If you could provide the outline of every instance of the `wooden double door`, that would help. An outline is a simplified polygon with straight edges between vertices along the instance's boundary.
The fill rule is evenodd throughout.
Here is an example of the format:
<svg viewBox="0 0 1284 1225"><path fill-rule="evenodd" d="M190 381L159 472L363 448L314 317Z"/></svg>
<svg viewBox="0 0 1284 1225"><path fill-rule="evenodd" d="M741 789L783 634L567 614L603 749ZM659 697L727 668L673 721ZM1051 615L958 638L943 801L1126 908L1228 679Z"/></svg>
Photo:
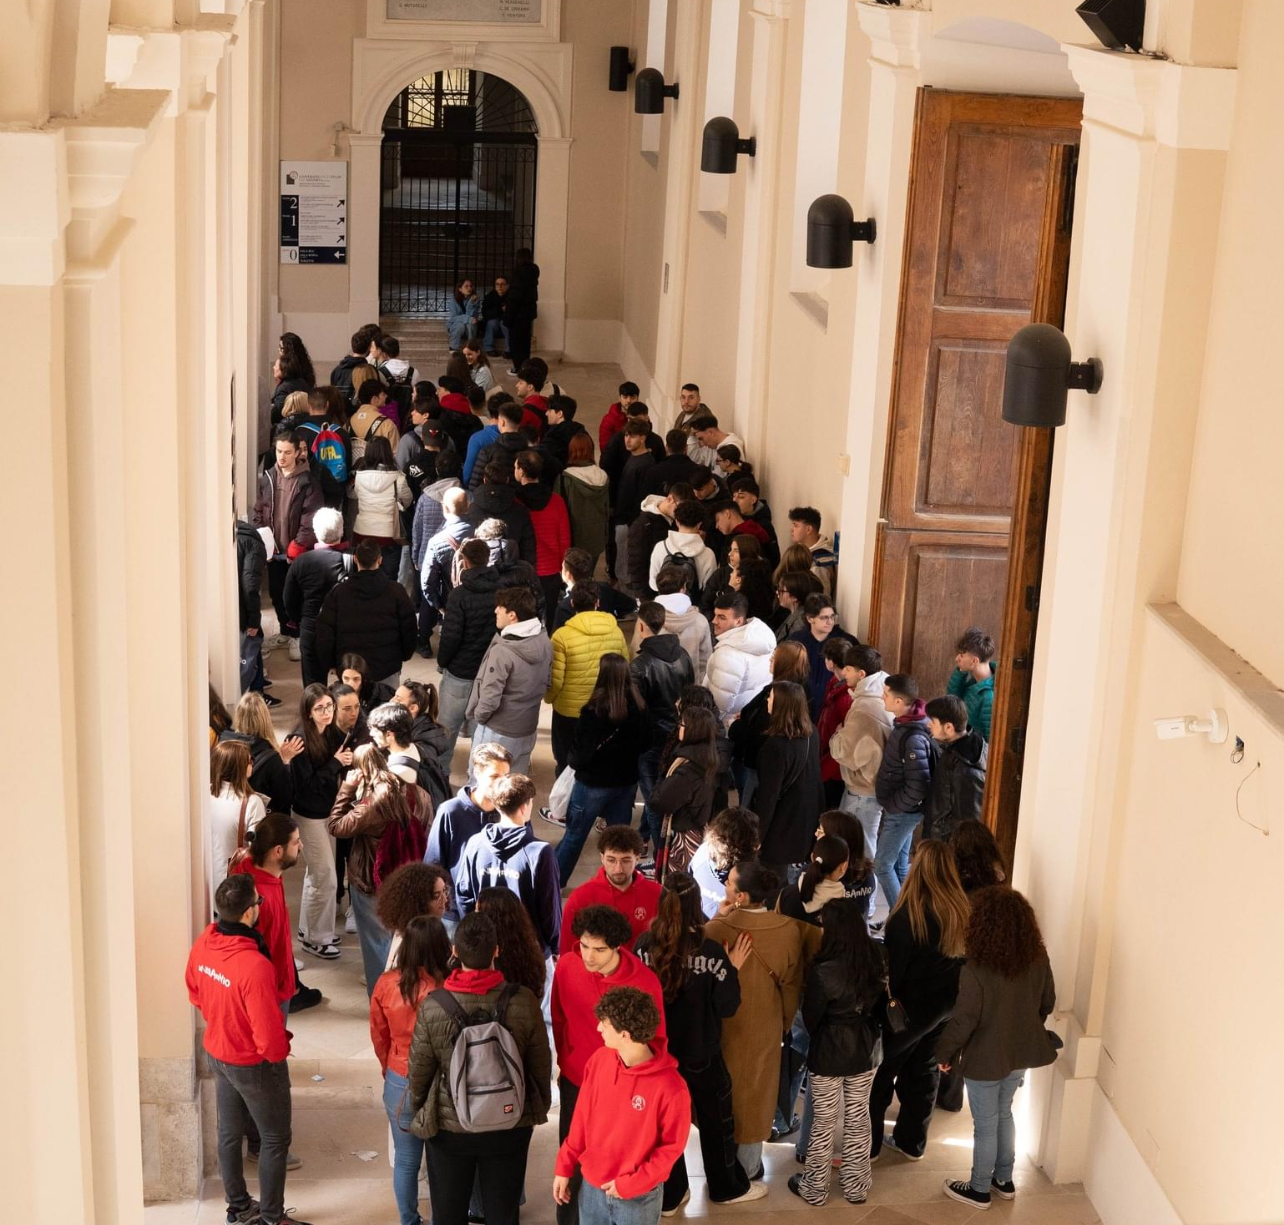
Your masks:
<svg viewBox="0 0 1284 1225"><path fill-rule="evenodd" d="M967 626L983 626L996 639L999 651L985 818L1010 854L1014 841L1052 452L1052 430L1011 427L1001 419L1006 347L1014 333L1029 322L1062 323L1081 109L1079 100L922 90L918 100L888 444L873 584L870 635L889 669L911 673L927 697L944 692L958 636Z"/></svg>

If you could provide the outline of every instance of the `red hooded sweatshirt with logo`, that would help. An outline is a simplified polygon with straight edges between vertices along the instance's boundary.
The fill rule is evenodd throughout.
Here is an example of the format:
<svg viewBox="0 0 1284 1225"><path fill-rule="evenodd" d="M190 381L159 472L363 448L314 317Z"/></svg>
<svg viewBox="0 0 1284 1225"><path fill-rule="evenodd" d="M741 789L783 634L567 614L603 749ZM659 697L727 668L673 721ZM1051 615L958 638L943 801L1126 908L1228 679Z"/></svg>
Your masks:
<svg viewBox="0 0 1284 1225"><path fill-rule="evenodd" d="M239 1067L285 1060L291 1048L277 993L275 968L251 936L220 933L217 924L212 924L195 940L185 973L190 1002L200 1010L207 1025L203 1044L211 1057Z"/></svg>
<svg viewBox="0 0 1284 1225"><path fill-rule="evenodd" d="M663 993L656 975L626 948L619 949L620 961L613 973L609 975L596 974L586 968L577 947L560 955L556 965L551 994L551 1013L554 1041L560 1074L575 1085L582 1085L586 1066L593 1053L604 1048L594 1010L603 993L617 987L630 986L646 991L655 1001L660 1012L659 1040L665 1038Z"/></svg>
<svg viewBox="0 0 1284 1225"><path fill-rule="evenodd" d="M568 1135L558 1151L554 1171L559 1176L570 1177L579 1165L586 1181L599 1188L613 1179L619 1196L627 1201L646 1194L665 1181L686 1144L691 1126L690 1092L662 1038L658 1036L650 1045L655 1057L643 1063L628 1068L616 1052L602 1047L589 1058Z"/></svg>
<svg viewBox="0 0 1284 1225"><path fill-rule="evenodd" d="M575 889L567 899L563 910L560 953L564 954L578 947L578 938L573 935L572 924L575 915L580 909L593 905L608 905L620 912L631 924L634 943L640 934L648 929L658 910L661 887L658 883L636 872L630 885L624 890L617 889L607 878L605 868L600 868L596 876Z"/></svg>
<svg viewBox="0 0 1284 1225"><path fill-rule="evenodd" d="M232 873L247 873L253 877L259 894L263 899L256 928L267 946L270 953L276 976L278 999L283 1002L292 998L296 990L296 975L290 930L290 918L281 878L256 867L249 858L232 868Z"/></svg>

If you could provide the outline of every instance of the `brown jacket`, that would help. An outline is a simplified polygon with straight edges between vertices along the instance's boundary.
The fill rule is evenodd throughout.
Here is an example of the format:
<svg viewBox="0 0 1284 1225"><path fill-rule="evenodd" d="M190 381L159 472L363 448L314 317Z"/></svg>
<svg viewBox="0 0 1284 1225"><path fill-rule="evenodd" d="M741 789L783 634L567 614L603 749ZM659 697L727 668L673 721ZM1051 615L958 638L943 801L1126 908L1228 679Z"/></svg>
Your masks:
<svg viewBox="0 0 1284 1225"><path fill-rule="evenodd" d="M353 433L355 444L354 450L364 454L365 445L369 438L380 436L386 438L395 453L400 440L400 432L395 422L370 405L366 405L357 409L351 416L349 425Z"/></svg>
<svg viewBox="0 0 1284 1225"><path fill-rule="evenodd" d="M327 822L327 830L332 836L352 839L347 861L347 877L352 886L370 896L376 892L373 875L376 854L383 834L390 821L400 819L408 810L410 818L428 826L432 808L418 786L405 784L395 789L380 783L369 796L356 792L362 777L357 770L349 772L341 786Z"/></svg>
<svg viewBox="0 0 1284 1225"><path fill-rule="evenodd" d="M743 931L751 934L754 950L739 971L741 1005L735 1014L723 1021L722 1050L731 1079L736 1143L747 1144L769 1139L779 1087L781 1037L792 1027L808 967L819 947L822 931L781 914L764 911L735 910L711 920L705 927L706 937L724 945L732 945Z"/></svg>
<svg viewBox="0 0 1284 1225"><path fill-rule="evenodd" d="M316 542L312 517L323 505L321 487L303 463L287 478L275 464L260 473L258 492L254 507L253 518L255 526L272 528L277 555L285 555L292 542L297 545L295 553L310 550Z"/></svg>
<svg viewBox="0 0 1284 1225"><path fill-rule="evenodd" d="M883 750L891 725L891 717L882 702L882 684L885 674L881 673L864 679L861 690L853 696L852 703L843 722L830 738L829 753L839 765L843 783L847 791L864 796L873 796L875 779L882 761Z"/></svg>

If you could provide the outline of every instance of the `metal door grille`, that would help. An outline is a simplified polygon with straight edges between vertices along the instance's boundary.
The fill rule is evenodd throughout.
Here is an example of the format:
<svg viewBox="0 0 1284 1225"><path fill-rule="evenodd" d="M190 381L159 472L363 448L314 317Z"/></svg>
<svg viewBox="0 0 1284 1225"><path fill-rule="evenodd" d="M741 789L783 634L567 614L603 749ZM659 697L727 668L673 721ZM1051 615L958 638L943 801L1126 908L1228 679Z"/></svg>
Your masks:
<svg viewBox="0 0 1284 1225"><path fill-rule="evenodd" d="M533 245L537 150L536 124L525 98L505 81L476 72L449 70L411 84L392 104L385 118L382 152L380 256L381 310L388 314L442 314L457 281L468 276L483 293L498 275L508 275L516 248Z"/></svg>

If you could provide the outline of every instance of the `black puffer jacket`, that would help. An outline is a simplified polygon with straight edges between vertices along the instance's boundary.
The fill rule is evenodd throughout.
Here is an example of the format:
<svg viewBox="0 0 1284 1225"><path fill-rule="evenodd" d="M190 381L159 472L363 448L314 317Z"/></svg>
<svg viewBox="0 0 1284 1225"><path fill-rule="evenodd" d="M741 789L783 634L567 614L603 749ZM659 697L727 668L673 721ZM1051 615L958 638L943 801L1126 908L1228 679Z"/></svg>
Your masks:
<svg viewBox="0 0 1284 1225"><path fill-rule="evenodd" d="M885 997L882 982L854 982L840 961L815 961L807 974L801 1006L803 1020L809 1036L807 1067L811 1073L822 1076L858 1076L878 1067L882 1057L880 1019L883 1013L882 1001Z"/></svg>
<svg viewBox="0 0 1284 1225"><path fill-rule="evenodd" d="M449 1091L449 1069L459 1030L456 1023L432 997L426 997L420 1006L413 1034L409 1059L409 1098L415 1117L410 1129L417 1136L428 1140L440 1132L463 1133ZM530 1128L546 1121L551 1101L551 1056L539 1001L527 987L519 987L509 1000L505 1023L522 1055L526 1079L525 1111L514 1126ZM498 987L483 995L450 991L466 1013L482 1012L492 1017L502 989Z"/></svg>
<svg viewBox="0 0 1284 1225"><path fill-rule="evenodd" d="M653 590L650 585L650 563L655 545L666 540L673 525L664 515L642 510L630 524L627 538L625 572L627 582L632 590L653 597Z"/></svg>
<svg viewBox="0 0 1284 1225"><path fill-rule="evenodd" d="M238 520L236 526L236 541L240 618L240 629L244 633L247 629L261 629L261 590L262 578L267 559L266 550L261 536L252 524L244 520Z"/></svg>
<svg viewBox="0 0 1284 1225"><path fill-rule="evenodd" d="M884 745L882 760L875 778L875 795L884 810L896 814L921 812L928 797L938 751L928 729L928 721L924 718L920 720L896 720Z"/></svg>
<svg viewBox="0 0 1284 1225"><path fill-rule="evenodd" d="M664 633L641 640L629 668L646 704L647 719L651 732L651 747L659 749L677 724L676 704L684 687L695 683L694 670L689 654L685 651L676 635Z"/></svg>
<svg viewBox="0 0 1284 1225"><path fill-rule="evenodd" d="M288 568L283 597L287 613L292 621L302 626L305 621L313 623L319 615L326 596L333 587L356 571L350 555L333 548L319 549L315 548L297 558Z"/></svg>
<svg viewBox="0 0 1284 1225"><path fill-rule="evenodd" d="M458 679L471 680L475 678L495 632L495 601L497 592L505 586L526 585L538 593L538 583L532 567L524 562L500 562L494 565L463 570L459 586L450 593L441 630L437 656L440 667Z"/></svg>
<svg viewBox="0 0 1284 1225"><path fill-rule="evenodd" d="M978 732L970 730L958 739L942 746L932 776L932 784L924 810L922 836L944 840L963 820L980 819L988 760L988 745Z"/></svg>
<svg viewBox="0 0 1284 1225"><path fill-rule="evenodd" d="M380 680L400 670L403 662L413 655L417 639L417 624L415 612L405 588L389 580L379 570L361 571L331 589L325 598L317 620L315 645L318 662L324 667L337 667L342 655L354 652L364 657L369 666L369 676Z"/></svg>
<svg viewBox="0 0 1284 1225"><path fill-rule="evenodd" d="M414 719L411 731L411 740L420 753L421 759L432 759L440 761L448 767L450 762L443 757L447 751L453 748L453 741L446 729L426 714L421 714Z"/></svg>
<svg viewBox="0 0 1284 1225"><path fill-rule="evenodd" d="M342 359L332 370L330 376L330 385L341 391L350 401L353 394L353 371L368 363L366 356L349 354Z"/></svg>
<svg viewBox="0 0 1284 1225"><path fill-rule="evenodd" d="M477 456L471 473L468 487L471 492L485 484L485 472L489 463L497 461L502 462L511 468L520 452L533 448L532 444L523 431L500 433L496 440L483 446Z"/></svg>
<svg viewBox="0 0 1284 1225"><path fill-rule="evenodd" d="M814 727L808 739L768 736L763 740L758 759L759 783L752 797L753 807L760 818L761 861L770 864L790 864L803 862L809 853L824 803L819 760L819 737Z"/></svg>
<svg viewBox="0 0 1284 1225"><path fill-rule="evenodd" d="M515 486L506 485L481 484L473 493L468 519L475 529L488 519L500 519L506 524L506 537L516 541L520 559L534 567L537 559L536 539L529 513L525 505L517 498Z"/></svg>

